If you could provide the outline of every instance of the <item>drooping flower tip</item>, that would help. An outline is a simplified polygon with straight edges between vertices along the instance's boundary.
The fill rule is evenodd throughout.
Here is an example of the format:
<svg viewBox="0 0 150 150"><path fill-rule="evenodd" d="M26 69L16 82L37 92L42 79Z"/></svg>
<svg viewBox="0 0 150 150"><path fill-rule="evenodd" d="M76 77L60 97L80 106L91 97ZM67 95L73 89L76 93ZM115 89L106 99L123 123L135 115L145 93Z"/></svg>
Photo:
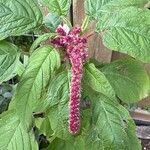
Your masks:
<svg viewBox="0 0 150 150"><path fill-rule="evenodd" d="M88 56L86 44L87 42L87 38L80 35L81 33L82 32L80 27L75 27L70 30L66 25L61 26L61 24L57 29L57 34L58 32L60 36L55 39L54 39L53 43L57 45L55 46L61 46L65 48L66 48L66 52L68 56L71 66L71 80L70 89L69 112L69 132L73 135L77 134L79 132L80 128L80 103L81 83L83 71L83 65L85 62Z"/></svg>
<svg viewBox="0 0 150 150"><path fill-rule="evenodd" d="M70 126L69 129L69 133L73 135L75 135L79 133L80 129L80 125L75 125L77 126Z"/></svg>
<svg viewBox="0 0 150 150"><path fill-rule="evenodd" d="M69 132L73 135L77 134L79 132L80 128L80 120L79 115L80 117L80 112L79 111L75 112L74 111L72 107L72 112L70 112L69 119Z"/></svg>

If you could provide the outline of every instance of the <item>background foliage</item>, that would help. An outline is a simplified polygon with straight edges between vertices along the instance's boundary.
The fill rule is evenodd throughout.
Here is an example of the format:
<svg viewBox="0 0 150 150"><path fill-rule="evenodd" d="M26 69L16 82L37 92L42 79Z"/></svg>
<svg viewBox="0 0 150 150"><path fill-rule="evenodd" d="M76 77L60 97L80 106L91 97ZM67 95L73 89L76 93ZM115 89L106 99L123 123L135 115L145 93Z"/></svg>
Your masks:
<svg viewBox="0 0 150 150"><path fill-rule="evenodd" d="M150 87L150 81L147 73L140 61L150 63L150 53L149 49L150 41L150 34L149 30L150 22L150 11L145 7L149 0L85 0L85 8L87 16L82 27L86 31L88 23L94 20L96 24L95 32L98 32L102 38L105 46L113 50L128 54L134 58L121 59L108 64L98 65L89 60L84 66L84 74L82 83L81 118L81 130L78 135L74 136L70 135L68 131L69 103L69 89L71 73L69 64L62 61L64 57L63 52L52 46L44 43L47 40L57 36L55 31L59 24L63 22L71 26L71 24L68 20L67 15L71 4L71 0L41 0L49 9L49 14L44 18L36 0L0 0L0 41L0 83L4 82L0 87L0 121L0 149L3 150L38 150L40 141L39 134L44 136L48 144L42 149L55 150L63 148L65 150L75 149L84 150L98 149L103 150L140 150L141 146L135 134L135 125L127 110L119 103L120 100L126 103L130 103L137 102L149 95ZM37 34L30 37L34 42L31 47L30 39L24 46L14 40L21 41L15 36L24 35L31 33ZM45 34L45 27L49 32ZM11 86L7 83L13 82ZM11 98L11 103L9 104Z"/></svg>

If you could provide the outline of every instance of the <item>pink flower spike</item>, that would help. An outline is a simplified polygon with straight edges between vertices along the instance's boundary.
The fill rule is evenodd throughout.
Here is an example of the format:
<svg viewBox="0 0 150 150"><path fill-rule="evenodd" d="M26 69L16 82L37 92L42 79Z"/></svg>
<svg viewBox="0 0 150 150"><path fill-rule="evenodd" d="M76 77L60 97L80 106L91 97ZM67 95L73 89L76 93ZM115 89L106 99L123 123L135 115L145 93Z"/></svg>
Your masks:
<svg viewBox="0 0 150 150"><path fill-rule="evenodd" d="M85 37L80 37L81 29L80 27L75 27L70 31L69 27L66 25L60 25L57 29L57 34L58 32L60 36L56 37L58 38L53 39L52 43L56 46L61 46L67 50L67 55L71 64L71 79L70 90L69 97L70 95L69 106L69 132L74 135L78 133L80 129L80 103L81 87L81 83L83 71L83 65L85 62L88 56L86 44L87 44L87 38Z"/></svg>
<svg viewBox="0 0 150 150"><path fill-rule="evenodd" d="M71 86L70 89L70 100L69 105L70 109L69 122L69 132L74 135L78 133L80 128L80 98L81 84L82 74L83 70L82 63L82 58L77 58L77 63L74 64L74 60L75 61L73 57L71 57L70 60L71 60L72 68L71 72L72 72ZM77 64L78 63L78 66Z"/></svg>

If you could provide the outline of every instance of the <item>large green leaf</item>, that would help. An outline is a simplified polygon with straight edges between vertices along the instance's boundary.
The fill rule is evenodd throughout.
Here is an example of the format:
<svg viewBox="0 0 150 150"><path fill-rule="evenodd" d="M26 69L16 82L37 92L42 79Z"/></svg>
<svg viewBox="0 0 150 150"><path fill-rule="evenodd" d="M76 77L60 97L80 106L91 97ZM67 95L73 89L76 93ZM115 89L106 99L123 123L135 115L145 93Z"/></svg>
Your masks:
<svg viewBox="0 0 150 150"><path fill-rule="evenodd" d="M129 150L141 150L142 148L142 147L138 138L135 133L136 129L136 126L133 120L129 114L129 113L124 107L120 105L119 107L118 107L120 111L119 112L122 117L123 120L126 126L125 130L128 136L128 140L129 138L128 142Z"/></svg>
<svg viewBox="0 0 150 150"><path fill-rule="evenodd" d="M18 116L16 115L15 111L8 111L0 116L0 149L3 150L38 150L38 146L35 140L34 136L32 132L26 132L23 127L20 121Z"/></svg>
<svg viewBox="0 0 150 150"><path fill-rule="evenodd" d="M76 150L72 143L71 143L67 141L67 142L63 140L56 138L50 145L47 150L61 150L59 149L68 150Z"/></svg>
<svg viewBox="0 0 150 150"><path fill-rule="evenodd" d="M149 30L150 22L150 11L147 9L142 9L134 7L130 7L123 9L114 13L108 13L103 16L100 20L97 26L97 32L101 32L103 39L104 45L109 48L113 50L128 54L135 58L136 58L144 62L150 62L150 52L149 48L150 42L150 34Z"/></svg>
<svg viewBox="0 0 150 150"><path fill-rule="evenodd" d="M44 34L39 36L33 43L30 49L30 53L31 53L35 52L33 51L36 50L37 47L40 46L41 43L44 42L50 38L54 37L57 35L54 33L46 33Z"/></svg>
<svg viewBox="0 0 150 150"><path fill-rule="evenodd" d="M85 0L85 7L87 15L88 15L93 19L99 20L102 15L107 13L109 12L113 13L112 12L119 10L118 11L122 9L123 8L130 6L144 7L144 5L150 0Z"/></svg>
<svg viewBox="0 0 150 150"><path fill-rule="evenodd" d="M113 89L103 73L94 66L95 65L91 63L87 63L84 68L84 79L83 77L84 82L88 85L94 90L98 92L103 93L103 94L109 96L107 97L115 98L115 93Z"/></svg>
<svg viewBox="0 0 150 150"><path fill-rule="evenodd" d="M95 148L93 149L108 150L134 150L130 147L132 147L129 143L131 144L130 139L132 137L133 144L137 144L139 145L138 141L135 135L135 130L127 126L129 125L125 123L128 121L123 115L126 115L127 111L126 110L122 111L121 105L117 103L112 100L113 99L108 99L108 97L102 94L101 94L94 92L94 94L90 88L89 90L86 86L87 93L92 102L92 127L88 136L87 135L86 145L90 145L87 147L90 149ZM131 135L128 131L130 132L131 130ZM132 146L135 147L137 146ZM139 150L141 149L136 149Z"/></svg>
<svg viewBox="0 0 150 150"><path fill-rule="evenodd" d="M68 128L69 110L69 85L70 79L67 71L65 71L55 76L57 77L53 79L49 87L48 95L49 105L49 110L48 115L50 120L51 126L52 129L57 137L64 139L70 138L71 136L70 134L69 136Z"/></svg>
<svg viewBox="0 0 150 150"><path fill-rule="evenodd" d="M129 140L129 142L128 147L129 145L129 150L136 150L134 149L138 150L141 150L142 149L142 145L140 143L139 138L138 140L136 133L135 135L136 127L133 121L134 120L129 120L127 124L128 127L126 128L126 132L128 136Z"/></svg>
<svg viewBox="0 0 150 150"><path fill-rule="evenodd" d="M108 150L106 149L113 150L120 149L129 150L138 149L136 150L141 150L141 146L137 137L135 133L135 125L127 110L111 98L108 98L108 96L97 92L93 91L89 85L85 84L83 89L86 96L87 95L91 101L92 110L92 114L91 129L87 134L85 142L86 149L93 149Z"/></svg>
<svg viewBox="0 0 150 150"><path fill-rule="evenodd" d="M16 73L16 68L19 61L19 51L18 47L17 47L14 45L8 42L4 41L0 41L0 83L3 83L1 82L6 81L13 77Z"/></svg>
<svg viewBox="0 0 150 150"><path fill-rule="evenodd" d="M53 133L52 129L51 128L49 119L47 116L43 118L36 118L35 120L35 124L38 129L39 134L43 134L48 138L50 138Z"/></svg>
<svg viewBox="0 0 150 150"><path fill-rule="evenodd" d="M33 29L38 26L41 25L42 21L42 15L39 8L38 9L37 2L34 0L0 0L0 21L0 40L12 35L19 35L32 30Z"/></svg>
<svg viewBox="0 0 150 150"><path fill-rule="evenodd" d="M144 8L145 4L149 2L149 0L86 0L86 10L88 15L100 22L97 24L97 32L101 32L101 33L103 40L105 46L113 50L128 54L136 58L145 62L150 62L150 59L149 54L150 56L149 46L150 40L149 40L150 12L148 9Z"/></svg>
<svg viewBox="0 0 150 150"><path fill-rule="evenodd" d="M85 146L84 145L85 142L84 137L79 137L81 138L75 137L75 140L73 141L72 142L63 140L56 138L50 145L46 150L61 150L59 149L68 150L86 150Z"/></svg>
<svg viewBox="0 0 150 150"><path fill-rule="evenodd" d="M60 64L60 57L58 53L54 48L49 46L45 46L36 50L31 56L29 60L29 62L24 73L23 74L21 79L17 86L16 93L14 99L14 101L16 105L17 112L20 116L21 120L28 126L31 122L31 119L32 113L36 108L40 102L39 100L42 96L49 82L54 75L55 71L59 68Z"/></svg>
<svg viewBox="0 0 150 150"><path fill-rule="evenodd" d="M57 13L60 15L67 15L68 12L70 8L71 0L42 0L48 7L50 11L50 12Z"/></svg>
<svg viewBox="0 0 150 150"><path fill-rule="evenodd" d="M143 65L141 64L137 61L133 59L128 59L124 58L126 59L121 59L113 62L100 69L105 75L114 89L115 91L115 92L120 99L126 102L135 102L144 98L149 95L150 89L150 80L148 75Z"/></svg>

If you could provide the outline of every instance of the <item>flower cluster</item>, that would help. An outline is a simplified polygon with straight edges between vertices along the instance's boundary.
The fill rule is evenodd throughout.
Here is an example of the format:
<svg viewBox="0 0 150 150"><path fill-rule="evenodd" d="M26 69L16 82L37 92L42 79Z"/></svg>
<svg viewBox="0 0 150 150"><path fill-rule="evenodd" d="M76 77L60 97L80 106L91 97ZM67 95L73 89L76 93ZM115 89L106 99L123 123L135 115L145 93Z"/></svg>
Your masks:
<svg viewBox="0 0 150 150"><path fill-rule="evenodd" d="M88 55L87 52L87 48L86 46L87 40L86 38L81 36L81 28L79 27L74 27L70 31L66 25L64 26L59 26L56 31L59 35L57 38L53 39L52 43L56 45L57 46L63 47L66 49L67 55L70 61L72 67L71 68L71 76L70 95L70 100L69 105L70 109L69 120L69 131L71 134L75 134L79 131L80 127L80 99L81 83L83 71L83 65L86 60Z"/></svg>

